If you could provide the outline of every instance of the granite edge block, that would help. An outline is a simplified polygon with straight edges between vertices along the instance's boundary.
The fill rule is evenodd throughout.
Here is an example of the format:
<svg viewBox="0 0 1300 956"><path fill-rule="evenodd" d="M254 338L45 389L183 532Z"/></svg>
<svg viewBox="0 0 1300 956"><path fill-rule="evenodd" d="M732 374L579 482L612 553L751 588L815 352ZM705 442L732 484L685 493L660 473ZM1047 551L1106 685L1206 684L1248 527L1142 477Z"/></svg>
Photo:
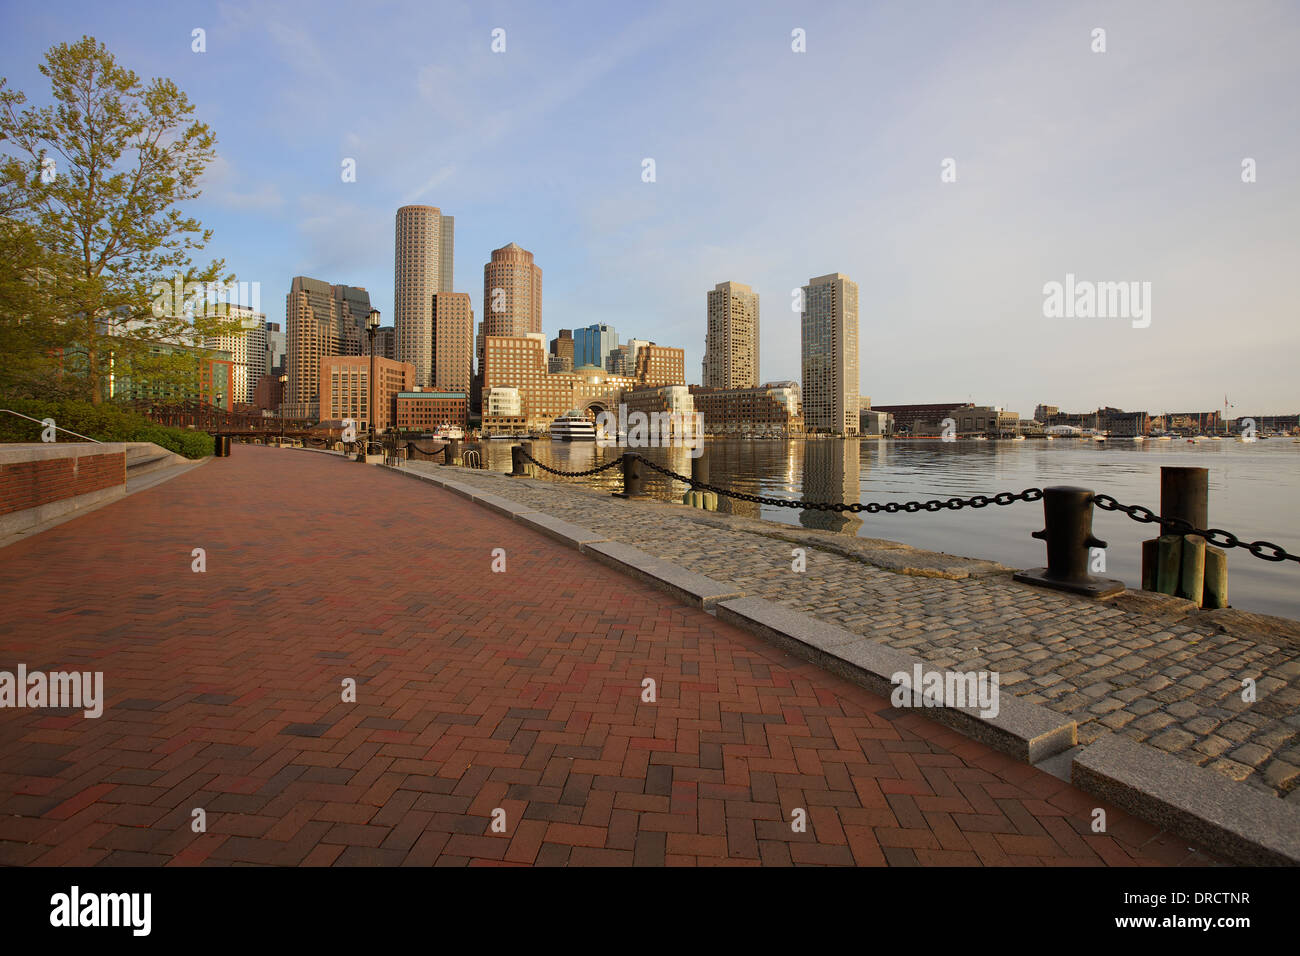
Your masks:
<svg viewBox="0 0 1300 956"><path fill-rule="evenodd" d="M1210 769L1199 767L1115 732L1104 736L1076 754L1072 764L1072 784L1158 826L1244 865L1300 865L1300 808L1233 781Z"/></svg>
<svg viewBox="0 0 1300 956"><path fill-rule="evenodd" d="M580 550L598 561L666 591L684 603L697 607L707 607L722 601L742 597L744 593L737 589L654 556L628 545L612 541L581 544Z"/></svg>

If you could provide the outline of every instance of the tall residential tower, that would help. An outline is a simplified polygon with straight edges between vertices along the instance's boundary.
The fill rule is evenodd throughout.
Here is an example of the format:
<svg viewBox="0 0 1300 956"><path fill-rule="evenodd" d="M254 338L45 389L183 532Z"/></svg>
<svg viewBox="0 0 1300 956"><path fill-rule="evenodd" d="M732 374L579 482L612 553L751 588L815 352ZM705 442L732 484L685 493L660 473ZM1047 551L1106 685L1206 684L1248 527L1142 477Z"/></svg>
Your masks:
<svg viewBox="0 0 1300 956"><path fill-rule="evenodd" d="M415 365L417 386L430 386L433 378L433 339L432 298L435 293L451 293L454 273L454 217L442 215L438 207L417 205L399 207L396 214L394 315L397 359Z"/></svg>
<svg viewBox="0 0 1300 956"><path fill-rule="evenodd" d="M859 361L858 354L859 294L858 285L843 274L834 273L811 279L803 289L803 311L801 317L802 390L805 424L807 429L841 434L846 436L859 434Z"/></svg>
<svg viewBox="0 0 1300 956"><path fill-rule="evenodd" d="M717 284L707 295L707 327L702 382L705 387L724 388L752 388L759 385L759 296L747 285L730 281Z"/></svg>

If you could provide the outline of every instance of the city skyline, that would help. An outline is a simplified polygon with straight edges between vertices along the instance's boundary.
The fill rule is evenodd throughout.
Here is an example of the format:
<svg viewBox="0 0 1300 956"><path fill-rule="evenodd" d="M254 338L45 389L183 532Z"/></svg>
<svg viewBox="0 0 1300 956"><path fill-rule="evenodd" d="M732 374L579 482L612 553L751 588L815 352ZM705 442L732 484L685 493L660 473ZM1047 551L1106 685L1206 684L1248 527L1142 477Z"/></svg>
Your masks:
<svg viewBox="0 0 1300 956"><path fill-rule="evenodd" d="M360 34L343 18L225 4L207 11L136 12L73 4L80 28L106 42L138 73L173 78L218 132L218 158L192 211L216 232L208 251L262 290L260 309L275 321L292 275L321 276L367 289L387 324L394 321L392 215L403 204L435 205L457 217L462 261L451 288L474 295L478 265L505 242L516 241L548 266L545 335L602 322L687 349L686 369L700 370L706 337L701 291L734 276L766 300L758 380L798 379L799 317L789 295L809 277L839 270L861 284L860 390L884 404L963 398L1027 412L1042 401L1076 409L1107 404L1134 409L1217 408L1225 390L1239 413L1295 412L1292 361L1300 334L1285 279L1292 262L1289 211L1297 206L1296 129L1276 122L1298 71L1287 52L1300 36L1300 15L1284 6L1100 5L1084 11L1045 11L1026 5L933 18L905 11L753 11L662 4L636 17L592 7L580 42L558 21L522 7L402 7ZM1153 304L1149 328L1114 319L1045 319L1043 286L1070 276L1097 282L1151 282ZM66 11L12 8L1 44L10 83L41 101L37 63L50 44L67 40ZM754 114L746 163L714 136L713 117ZM324 52L345 41L372 69L335 77ZM802 156L801 143L835 121L835 148L814 160ZM842 124L839 113L866 88L881 92L857 124ZM602 129L600 143L578 150L563 128ZM507 30L507 50L492 54L490 32ZM1106 53L1089 48L1095 27L1107 29ZM712 61L704 55L725 32L729 51ZM206 30L207 53L191 51L193 28ZM1257 182L1242 182L1243 159L1258 161ZM792 29L806 30L806 53L791 50ZM432 52L422 38L436 25L443 40ZM643 182L643 158L655 159L655 181ZM841 101L823 94L836 84L854 95ZM355 183L339 176L345 160L355 161ZM1132 86L1158 74L1135 103ZM947 158L954 159L955 182L943 182Z"/></svg>

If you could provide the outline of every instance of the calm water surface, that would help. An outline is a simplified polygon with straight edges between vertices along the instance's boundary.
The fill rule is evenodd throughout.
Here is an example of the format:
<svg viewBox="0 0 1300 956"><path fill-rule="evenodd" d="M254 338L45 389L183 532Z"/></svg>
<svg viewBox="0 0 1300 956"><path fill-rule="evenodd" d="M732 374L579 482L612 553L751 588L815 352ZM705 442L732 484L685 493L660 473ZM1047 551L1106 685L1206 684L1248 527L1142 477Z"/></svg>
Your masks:
<svg viewBox="0 0 1300 956"><path fill-rule="evenodd" d="M708 442L713 484L748 493L842 503L963 497L1058 484L1079 485L1112 495L1125 504L1143 504L1158 512L1161 465L1209 468L1210 523L1247 541L1266 540L1300 553L1300 445L1285 437L1254 442L1088 442L1073 440L1012 442L722 440ZM903 542L920 548L994 560L1015 568L1045 565L1045 546L1029 535L1043 526L1042 504L1026 503L937 513L853 515L764 507L728 499L719 510L809 527ZM1239 548L1229 552L1229 599L1233 607L1300 619L1300 564L1266 562ZM1141 525L1122 514L1094 511L1094 533L1108 543L1106 575L1140 587L1140 541L1153 536L1153 525ZM580 470L617 457L619 449L542 441L533 443L537 458L564 470ZM649 449L646 456L683 474L690 474L690 456L684 449ZM654 473L646 485L655 497L679 499L686 487ZM486 442L488 468L510 471L509 442ZM572 480L611 491L622 487L618 468L593 478Z"/></svg>

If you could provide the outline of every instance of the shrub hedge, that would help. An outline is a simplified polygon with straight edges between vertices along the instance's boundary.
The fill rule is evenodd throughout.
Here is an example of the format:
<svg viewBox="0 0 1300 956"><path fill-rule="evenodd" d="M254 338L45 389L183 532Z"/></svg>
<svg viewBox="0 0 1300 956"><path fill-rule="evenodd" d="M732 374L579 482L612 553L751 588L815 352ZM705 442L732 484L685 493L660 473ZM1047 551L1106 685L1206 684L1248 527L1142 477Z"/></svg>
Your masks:
<svg viewBox="0 0 1300 956"><path fill-rule="evenodd" d="M106 442L150 442L194 460L214 454L214 441L211 435L202 431L162 426L129 409L109 403L94 405L88 402L69 400L45 401L26 399L7 399L0 395L0 406L39 419L52 418L58 426ZM31 442L40 440L41 426L10 415L0 414L0 443ZM67 434L58 433L58 441L78 441Z"/></svg>

